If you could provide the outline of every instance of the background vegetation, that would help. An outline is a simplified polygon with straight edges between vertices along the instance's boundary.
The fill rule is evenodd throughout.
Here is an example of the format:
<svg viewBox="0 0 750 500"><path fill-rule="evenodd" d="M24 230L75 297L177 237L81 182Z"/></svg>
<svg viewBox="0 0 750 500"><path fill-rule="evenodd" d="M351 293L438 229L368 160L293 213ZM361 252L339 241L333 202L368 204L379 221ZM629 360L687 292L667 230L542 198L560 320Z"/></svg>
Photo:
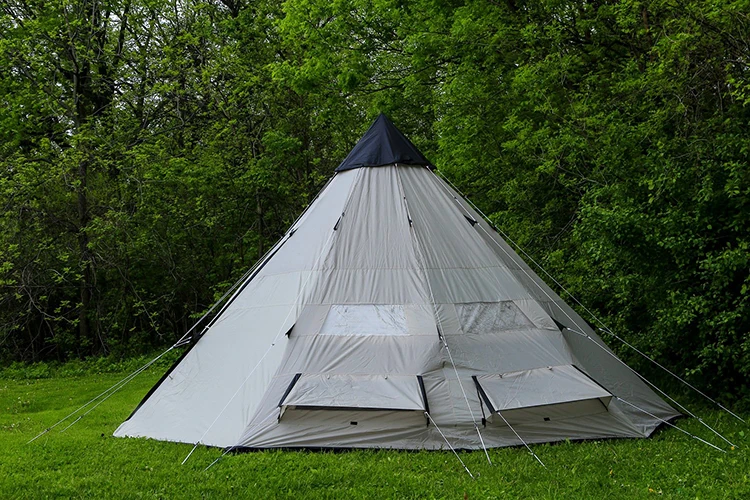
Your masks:
<svg viewBox="0 0 750 500"><path fill-rule="evenodd" d="M750 0L289 0L285 2L236 0L0 0L0 303L0 361L55 361L105 354L121 358L171 344L268 248L312 197L379 111L387 112L437 166L510 235L620 335L726 401L750 394L750 141Z"/></svg>

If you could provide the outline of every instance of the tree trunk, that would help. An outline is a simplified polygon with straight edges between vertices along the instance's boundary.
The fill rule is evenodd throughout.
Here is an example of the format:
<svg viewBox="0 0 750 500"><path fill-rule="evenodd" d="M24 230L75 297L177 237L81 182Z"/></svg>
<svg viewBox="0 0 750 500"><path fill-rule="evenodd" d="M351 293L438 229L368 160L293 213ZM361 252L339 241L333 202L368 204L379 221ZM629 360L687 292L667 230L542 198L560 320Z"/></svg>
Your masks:
<svg viewBox="0 0 750 500"><path fill-rule="evenodd" d="M91 340L94 345L91 336L89 318L89 312L91 304L91 293L93 272L89 252L89 238L87 232L87 227L89 220L87 190L88 160L82 160L79 164L77 173L79 182L77 190L78 220L78 230L79 260L81 269L80 292L80 303L78 319L79 323L78 334L78 351L79 357L83 354L80 349L81 343Z"/></svg>
<svg viewBox="0 0 750 500"><path fill-rule="evenodd" d="M259 190L256 190L256 213L258 217L259 226L258 233L258 259L262 258L264 254L264 232L263 215L263 211L260 194Z"/></svg>

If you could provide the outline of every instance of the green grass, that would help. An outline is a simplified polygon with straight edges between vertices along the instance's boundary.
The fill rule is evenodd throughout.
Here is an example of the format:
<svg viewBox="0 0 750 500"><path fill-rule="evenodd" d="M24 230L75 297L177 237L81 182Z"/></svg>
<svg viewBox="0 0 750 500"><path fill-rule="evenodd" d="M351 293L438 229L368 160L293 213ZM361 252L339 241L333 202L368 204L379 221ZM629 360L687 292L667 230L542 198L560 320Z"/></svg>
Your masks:
<svg viewBox="0 0 750 500"><path fill-rule="evenodd" d="M228 455L208 471L203 470L221 454L221 450L200 447L185 465L180 464L192 446L141 439L121 439L110 436L165 369L164 362L140 376L68 430L60 434L62 425L30 444L28 440L122 378L127 372L108 373L94 365L75 369L41 370L40 378L18 367L0 374L0 498L76 497L171 498L221 498L229 496L267 498L560 498L750 498L750 428L720 412L703 410L704 417L740 447L722 454L673 429L661 430L652 439L600 441L533 446L548 468L542 468L524 448L489 450L494 466L488 465L482 452L460 453L476 477L473 481L450 452L357 451L338 453L273 451ZM709 431L693 420L680 420L678 425L719 445Z"/></svg>

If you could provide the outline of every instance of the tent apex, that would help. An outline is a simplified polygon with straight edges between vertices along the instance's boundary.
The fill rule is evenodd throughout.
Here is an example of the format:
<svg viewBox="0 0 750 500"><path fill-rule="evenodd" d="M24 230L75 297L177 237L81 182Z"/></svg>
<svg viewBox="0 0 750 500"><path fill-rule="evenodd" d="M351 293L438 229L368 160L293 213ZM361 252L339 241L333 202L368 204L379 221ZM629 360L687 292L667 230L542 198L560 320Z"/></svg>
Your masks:
<svg viewBox="0 0 750 500"><path fill-rule="evenodd" d="M398 163L412 165L423 165L429 168L433 168L432 164L406 136L401 132L385 114L381 112L367 131L336 170L337 172L364 167L375 167L389 165Z"/></svg>

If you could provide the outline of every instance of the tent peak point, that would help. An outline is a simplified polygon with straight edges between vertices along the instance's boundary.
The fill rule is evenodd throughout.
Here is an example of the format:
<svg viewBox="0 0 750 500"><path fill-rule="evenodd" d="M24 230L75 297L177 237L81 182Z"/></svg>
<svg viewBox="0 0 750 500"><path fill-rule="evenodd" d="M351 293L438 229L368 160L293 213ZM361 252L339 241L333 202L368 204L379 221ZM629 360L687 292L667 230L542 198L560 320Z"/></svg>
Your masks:
<svg viewBox="0 0 750 500"><path fill-rule="evenodd" d="M381 112L369 128L335 171L339 172L364 167L376 167L396 164L415 165L421 165L433 169L433 165L419 150L392 122L385 113Z"/></svg>

